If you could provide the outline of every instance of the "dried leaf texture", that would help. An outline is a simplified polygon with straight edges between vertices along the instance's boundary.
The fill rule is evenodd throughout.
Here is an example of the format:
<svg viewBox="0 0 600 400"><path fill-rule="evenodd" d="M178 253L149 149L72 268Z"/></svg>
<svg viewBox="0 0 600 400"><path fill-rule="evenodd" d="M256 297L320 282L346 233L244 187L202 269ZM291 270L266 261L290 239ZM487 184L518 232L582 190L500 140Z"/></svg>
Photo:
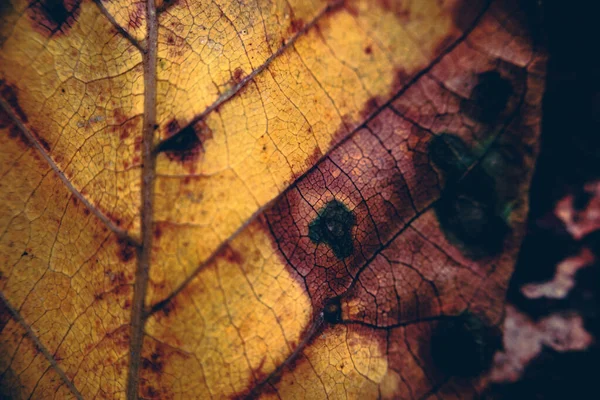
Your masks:
<svg viewBox="0 0 600 400"><path fill-rule="evenodd" d="M0 8L0 200L1 358L3 395L16 398L470 398L484 392L494 353L501 347L505 294L524 232L530 179L536 159L545 71L545 53L539 48L516 1L227 1L11 0Z"/></svg>

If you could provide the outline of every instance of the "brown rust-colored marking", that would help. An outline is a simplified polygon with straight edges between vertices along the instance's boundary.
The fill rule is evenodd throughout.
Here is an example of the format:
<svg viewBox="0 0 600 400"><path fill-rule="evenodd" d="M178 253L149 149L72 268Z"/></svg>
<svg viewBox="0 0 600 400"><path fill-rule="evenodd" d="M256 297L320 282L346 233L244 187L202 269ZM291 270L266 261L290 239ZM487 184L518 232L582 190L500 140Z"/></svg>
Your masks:
<svg viewBox="0 0 600 400"><path fill-rule="evenodd" d="M68 32L79 15L81 0L29 0L30 4L27 13L36 31L47 37L50 37Z"/></svg>
<svg viewBox="0 0 600 400"><path fill-rule="evenodd" d="M4 80L0 80L0 96L7 102L23 123L27 123L28 121L27 115L25 113L22 109L19 104L17 93L17 89L12 85L7 84Z"/></svg>
<svg viewBox="0 0 600 400"><path fill-rule="evenodd" d="M134 9L131 11L129 11L128 20L128 27L131 29L136 29L141 28L143 19L145 18L146 11L145 2L140 1L134 4Z"/></svg>
<svg viewBox="0 0 600 400"><path fill-rule="evenodd" d="M226 246L223 251L220 255L224 258L230 263L240 265L242 265L244 260L243 259L241 254L230 246Z"/></svg>
<svg viewBox="0 0 600 400"><path fill-rule="evenodd" d="M47 140L40 136L35 129L31 128L31 132L36 139L40 144L44 150L48 153L49 153L51 149L50 145Z"/></svg>
<svg viewBox="0 0 600 400"><path fill-rule="evenodd" d="M119 248L117 252L117 255L120 260L125 263L130 261L135 257L136 249L135 245L123 238L119 238L117 241Z"/></svg>
<svg viewBox="0 0 600 400"><path fill-rule="evenodd" d="M244 79L245 74L242 68L238 67L234 70L234 71L232 79L233 84L236 85L242 82L243 77Z"/></svg>

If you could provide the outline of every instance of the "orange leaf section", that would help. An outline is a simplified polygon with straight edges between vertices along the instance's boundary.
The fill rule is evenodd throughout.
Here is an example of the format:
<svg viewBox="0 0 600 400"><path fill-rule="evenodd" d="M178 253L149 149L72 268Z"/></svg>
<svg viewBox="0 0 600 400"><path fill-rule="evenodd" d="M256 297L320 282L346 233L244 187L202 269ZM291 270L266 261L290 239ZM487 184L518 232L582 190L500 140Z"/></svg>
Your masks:
<svg viewBox="0 0 600 400"><path fill-rule="evenodd" d="M14 318L4 304L0 302L0 397L8 399L51 398L72 399L76 398L63 380L31 339L27 337L26 329Z"/></svg>
<svg viewBox="0 0 600 400"><path fill-rule="evenodd" d="M140 153L143 99L142 58L138 49L120 35L94 2L90 0L72 0L61 2L46 0L35 2L17 0L11 2L0 15L3 35L0 41L0 92L49 159L104 219L110 222L116 230L132 230L134 234L139 228Z"/></svg>
<svg viewBox="0 0 600 400"><path fill-rule="evenodd" d="M132 295L133 274L136 258L136 249L124 240L117 237L71 193L33 144L2 110L0 117L0 190L3 199L0 214L0 286L5 308L9 306L18 312L24 322L83 397L120 397L124 392L128 353L129 320ZM36 353L27 338L23 339L23 351L17 351L19 343L3 332L1 337L6 339L0 358L8 370L6 390L26 393L35 390L50 390L47 382L37 389L33 387L37 381L56 380L50 367L43 362L43 357ZM24 370L21 382L10 375ZM23 364L27 360L35 360L30 370ZM11 322L6 333L18 328ZM12 363L8 354L19 354ZM35 352L28 356L24 351Z"/></svg>

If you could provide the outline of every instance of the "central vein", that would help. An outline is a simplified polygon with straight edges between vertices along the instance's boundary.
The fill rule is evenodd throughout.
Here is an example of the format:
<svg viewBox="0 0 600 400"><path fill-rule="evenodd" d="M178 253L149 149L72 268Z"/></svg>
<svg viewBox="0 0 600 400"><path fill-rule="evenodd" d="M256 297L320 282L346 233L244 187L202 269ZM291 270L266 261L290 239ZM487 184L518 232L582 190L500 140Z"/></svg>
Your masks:
<svg viewBox="0 0 600 400"><path fill-rule="evenodd" d="M141 194L141 246L138 251L138 263L135 278L131 320L130 350L129 355L130 359L127 380L127 399L138 399L139 372L141 361L141 353L143 340L144 310L144 304L148 282L153 233L153 206L156 156L153 151L154 135L154 127L156 123L156 75L158 24L155 0L147 0L147 22L146 51L143 58L144 68L144 121L142 137L142 171Z"/></svg>

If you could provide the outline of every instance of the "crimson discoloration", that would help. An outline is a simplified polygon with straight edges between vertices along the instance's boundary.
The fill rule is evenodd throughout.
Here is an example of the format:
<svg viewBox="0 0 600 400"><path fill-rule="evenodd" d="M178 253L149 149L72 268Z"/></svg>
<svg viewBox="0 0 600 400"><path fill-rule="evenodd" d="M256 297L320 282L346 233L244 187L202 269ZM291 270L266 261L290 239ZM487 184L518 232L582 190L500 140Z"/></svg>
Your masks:
<svg viewBox="0 0 600 400"><path fill-rule="evenodd" d="M29 17L34 24L34 28L46 37L50 37L68 32L79 15L81 0L29 0L30 5L27 11Z"/></svg>

